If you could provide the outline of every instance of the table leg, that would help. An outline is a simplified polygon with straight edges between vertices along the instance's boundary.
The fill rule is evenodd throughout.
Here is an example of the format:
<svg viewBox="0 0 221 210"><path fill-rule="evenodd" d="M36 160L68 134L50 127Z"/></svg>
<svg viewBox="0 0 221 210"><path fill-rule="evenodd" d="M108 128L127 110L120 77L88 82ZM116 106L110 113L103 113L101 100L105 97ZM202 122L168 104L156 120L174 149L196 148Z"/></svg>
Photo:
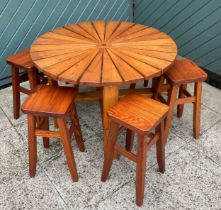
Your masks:
<svg viewBox="0 0 221 210"><path fill-rule="evenodd" d="M34 92L37 87L38 83L37 78L38 77L37 74L37 70L35 69L33 70L29 70L28 73L28 77L31 91Z"/></svg>
<svg viewBox="0 0 221 210"><path fill-rule="evenodd" d="M119 95L119 88L116 86L110 86L106 87L103 87L103 112L102 110L103 116L103 120L104 138L104 146L105 146L107 142L107 138L109 129L109 122L107 114L107 112L111 107L117 103Z"/></svg>

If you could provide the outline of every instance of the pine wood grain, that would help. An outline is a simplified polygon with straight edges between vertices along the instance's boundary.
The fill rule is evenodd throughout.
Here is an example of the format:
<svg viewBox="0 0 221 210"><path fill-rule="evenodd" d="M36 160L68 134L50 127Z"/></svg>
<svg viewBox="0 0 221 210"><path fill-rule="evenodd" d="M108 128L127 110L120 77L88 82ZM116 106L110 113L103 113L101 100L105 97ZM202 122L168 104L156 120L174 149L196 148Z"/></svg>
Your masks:
<svg viewBox="0 0 221 210"><path fill-rule="evenodd" d="M133 94L129 94L129 95L125 97L121 100L113 107L108 111L109 118L134 131L138 131L140 133L145 135L147 133L157 125L162 118L164 118L167 113L169 109L169 107L168 106L161 103L152 99L147 98L143 96ZM143 107L148 107L148 109L147 109Z"/></svg>
<svg viewBox="0 0 221 210"><path fill-rule="evenodd" d="M24 113L33 114L44 116L63 117L64 117L68 114L72 107L72 103L77 95L77 91L73 88L63 87L48 85L46 86L39 86L37 90L32 94L29 96L28 100L25 101L22 106L22 110ZM53 104L53 106L50 105Z"/></svg>
<svg viewBox="0 0 221 210"><path fill-rule="evenodd" d="M195 63L188 59L184 59L186 60L180 60L175 62L173 68L172 68L167 72L166 73L166 78L176 84L182 84L199 81L203 81L207 78L207 74L198 66Z"/></svg>
<svg viewBox="0 0 221 210"><path fill-rule="evenodd" d="M55 79L65 82L76 84L88 85L98 87L116 85L129 84L161 75L169 66L173 64L177 54L177 48L175 42L166 34L154 28L138 24L127 22L120 22L110 21L106 23L103 21L96 21L92 22L85 22L77 24L71 24L55 29L40 36L33 44L31 48L31 56L35 65L47 75Z"/></svg>

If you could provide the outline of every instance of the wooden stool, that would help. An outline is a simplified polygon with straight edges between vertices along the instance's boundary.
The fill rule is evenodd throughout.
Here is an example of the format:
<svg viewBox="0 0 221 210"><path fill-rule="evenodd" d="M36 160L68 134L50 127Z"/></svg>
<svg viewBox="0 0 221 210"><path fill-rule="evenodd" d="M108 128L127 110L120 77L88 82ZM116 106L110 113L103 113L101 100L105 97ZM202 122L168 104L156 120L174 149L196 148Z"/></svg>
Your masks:
<svg viewBox="0 0 221 210"><path fill-rule="evenodd" d="M25 50L20 52L16 54L11 56L7 59L7 63L12 66L11 67L12 79L13 101L13 107L14 119L18 119L19 118L20 110L20 92L24 93L29 95L29 94L33 92L37 86L38 83L47 83L47 82L44 77L40 79L38 72L38 71L34 66L29 53L29 48ZM20 85L20 81L19 70L22 69L27 73L30 86L30 90L21 86Z"/></svg>
<svg viewBox="0 0 221 210"><path fill-rule="evenodd" d="M121 100L114 106L108 111L108 115L111 121L109 134L107 144L105 147L104 161L103 170L101 178L102 181L106 181L112 164L113 159L117 154L121 154L125 156L136 163L136 202L140 207L143 203L145 178L146 166L146 152L150 149L152 145L156 144L157 156L157 160L159 167L159 171L164 174L165 168L165 151L164 144L165 140L164 133L164 120L167 115L168 110L169 110L168 106L161 103L152 99L144 97L139 95L132 94L127 96ZM138 138L137 155L117 145L117 138L120 130L122 130L122 127L126 128L132 132L138 132Z"/></svg>
<svg viewBox="0 0 221 210"><path fill-rule="evenodd" d="M194 139L198 139L200 135L200 123L201 101L202 85L202 81L206 80L207 74L198 66L191 60L186 59L184 60L177 60L171 69L165 73L166 74L159 79L158 84L158 88L156 88L155 98L160 98L162 102L164 100L160 92L160 87L164 81L165 77L170 85L170 89L168 95L168 101L166 102L169 106L169 113L165 125L165 132L166 138L168 137L170 128L172 121L174 108L177 104L177 117L181 118L183 113L184 105L186 103L193 103L194 107L193 119L193 123ZM187 90L187 84L194 83L194 95L192 96ZM178 99L177 94L179 90Z"/></svg>
<svg viewBox="0 0 221 210"><path fill-rule="evenodd" d="M60 138L64 147L64 151L66 156L67 162L71 175L73 181L78 181L78 176L71 145L71 137L74 131L75 138L77 142L79 149L83 152L85 150L80 127L74 101L77 94L76 89L68 87L61 87L49 85L42 85L37 88L36 92L31 94L22 106L22 111L28 114L28 130L29 158L29 168L30 176L34 177L36 173L37 149L36 136L43 136L44 147L49 148L49 138ZM56 118L58 124L59 132L49 131L49 127L48 120L49 117ZM66 119L69 115L71 118L72 124L69 130L66 123ZM38 120L38 123L35 122Z"/></svg>

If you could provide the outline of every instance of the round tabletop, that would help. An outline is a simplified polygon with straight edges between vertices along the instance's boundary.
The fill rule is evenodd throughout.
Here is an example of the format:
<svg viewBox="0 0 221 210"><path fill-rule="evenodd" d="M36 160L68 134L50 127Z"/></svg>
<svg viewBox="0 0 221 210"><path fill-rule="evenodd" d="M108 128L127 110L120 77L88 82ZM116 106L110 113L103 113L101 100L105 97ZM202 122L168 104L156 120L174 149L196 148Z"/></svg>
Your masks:
<svg viewBox="0 0 221 210"><path fill-rule="evenodd" d="M36 67L50 77L56 80L69 83L99 87L100 86L116 86L131 83L135 83L141 80L148 79L159 76L173 63L177 55L177 48L176 44L172 38L166 34L154 28L129 22L117 22L111 21L107 22L101 21L95 21L93 22L85 22L78 24L70 24L53 30L42 35L32 44L30 53L33 61Z"/></svg>

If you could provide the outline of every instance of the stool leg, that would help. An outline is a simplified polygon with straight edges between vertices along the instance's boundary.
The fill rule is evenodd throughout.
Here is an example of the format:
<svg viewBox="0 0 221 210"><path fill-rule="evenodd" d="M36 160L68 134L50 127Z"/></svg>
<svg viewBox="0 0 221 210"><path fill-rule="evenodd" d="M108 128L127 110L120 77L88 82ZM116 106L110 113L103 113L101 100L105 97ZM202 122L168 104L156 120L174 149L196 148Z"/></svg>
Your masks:
<svg viewBox="0 0 221 210"><path fill-rule="evenodd" d="M136 175L136 203L139 207L140 206L143 204L144 193L145 181L146 163L146 156L147 158L146 149L146 143L145 139L143 135L138 135L138 147L137 156Z"/></svg>
<svg viewBox="0 0 221 210"><path fill-rule="evenodd" d="M73 129L75 137L75 138L80 151L83 152L85 151L84 141L83 140L80 126L78 118L77 111L75 105L73 106L73 110L71 114L71 120L74 127L74 131Z"/></svg>
<svg viewBox="0 0 221 210"><path fill-rule="evenodd" d="M169 96L168 100L169 110L168 117L167 115L165 126L165 143L166 143L169 133L173 117L173 110L176 102L176 98L178 89L178 86L177 85L173 85L172 84L171 89L169 92Z"/></svg>
<svg viewBox="0 0 221 210"><path fill-rule="evenodd" d="M72 149L70 138L69 132L66 124L65 119L57 118L57 121L61 136L62 144L63 142L64 152L66 156L67 162L71 176L73 181L76 182L78 181L78 177L77 170L74 158L74 155Z"/></svg>
<svg viewBox="0 0 221 210"><path fill-rule="evenodd" d="M13 99L13 109L14 119L18 119L19 118L20 110L20 89L19 91L20 87L19 74L19 68L18 68L14 66L12 66L12 71L11 69L12 77L12 83Z"/></svg>
<svg viewBox="0 0 221 210"><path fill-rule="evenodd" d="M179 104L177 107L177 117L180 118L182 117L184 108L184 104ZM184 92L185 89L187 89L187 85L185 84L186 85L182 85L179 90L179 94L178 98L184 98L185 97Z"/></svg>
<svg viewBox="0 0 221 210"><path fill-rule="evenodd" d="M136 83L132 83L131 85L130 83L130 89L135 89L136 87Z"/></svg>
<svg viewBox="0 0 221 210"><path fill-rule="evenodd" d="M162 173L166 172L165 171L165 144L164 127L164 120L160 123L159 128L159 135L160 135L159 139L156 144L157 156L157 160L159 168L159 171Z"/></svg>
<svg viewBox="0 0 221 210"><path fill-rule="evenodd" d="M114 148L117 141L118 133L119 124L115 123L116 122L111 121L110 126L110 128L108 136L107 142L104 149L104 161L102 174L101 179L101 181L105 182L107 178L112 165L113 160L114 156Z"/></svg>
<svg viewBox="0 0 221 210"><path fill-rule="evenodd" d="M99 102L101 115L102 120L103 120L102 115L103 117L103 103L102 99L99 99ZM97 87L96 89L97 91L101 91L102 93L103 89L102 87Z"/></svg>
<svg viewBox="0 0 221 210"><path fill-rule="evenodd" d="M28 71L28 76L30 88L33 92L36 88L38 83L37 79L38 81L37 74L37 69L32 69L34 70Z"/></svg>
<svg viewBox="0 0 221 210"><path fill-rule="evenodd" d="M49 121L48 117L44 117L43 120L43 122L41 126L41 129L45 130L49 130ZM49 138L45 137L43 137L43 142L44 148L49 148Z"/></svg>
<svg viewBox="0 0 221 210"><path fill-rule="evenodd" d="M127 129L126 134L126 143L125 148L127 151L131 151L133 146L134 134L134 132L129 129Z"/></svg>
<svg viewBox="0 0 221 210"><path fill-rule="evenodd" d="M58 82L55 80L51 78L48 78L48 82L51 86L52 85L58 86Z"/></svg>
<svg viewBox="0 0 221 210"><path fill-rule="evenodd" d="M201 106L201 101L202 87L202 83L201 81L196 83L195 82L194 92L194 96L196 97L194 105L193 123L194 137L196 139L198 139L200 135L200 122Z"/></svg>
<svg viewBox="0 0 221 210"><path fill-rule="evenodd" d="M29 160L29 171L30 177L34 177L36 173L36 169L37 155L37 145L35 133L36 123L36 118L32 115L29 114L28 117L28 142Z"/></svg>
<svg viewBox="0 0 221 210"><path fill-rule="evenodd" d="M148 80L144 80L144 87L147 87L148 85L149 80L148 82Z"/></svg>

